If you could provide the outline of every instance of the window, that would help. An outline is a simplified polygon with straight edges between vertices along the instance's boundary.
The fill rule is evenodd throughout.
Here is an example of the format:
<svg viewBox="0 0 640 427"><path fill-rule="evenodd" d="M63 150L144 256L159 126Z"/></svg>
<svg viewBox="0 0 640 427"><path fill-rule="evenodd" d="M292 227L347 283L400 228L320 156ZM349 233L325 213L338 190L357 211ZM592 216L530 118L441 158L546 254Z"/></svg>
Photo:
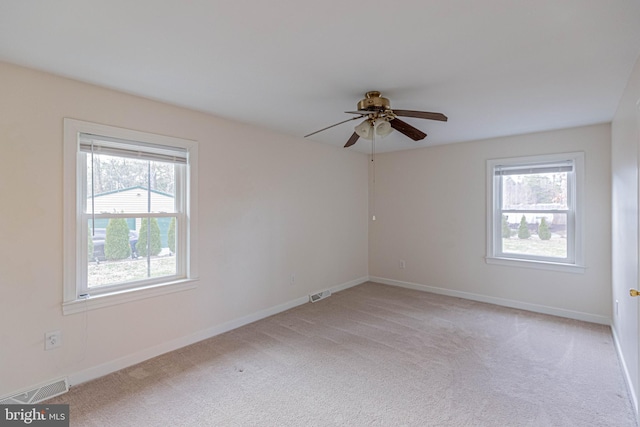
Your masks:
<svg viewBox="0 0 640 427"><path fill-rule="evenodd" d="M195 274L195 178L197 143L190 141L69 119L65 119L65 232L64 313L72 313L93 306L103 306L192 287Z"/></svg>
<svg viewBox="0 0 640 427"><path fill-rule="evenodd" d="M567 153L563 154L519 158L490 160L487 164L488 189L487 262L576 271L583 271L582 246L581 195L584 158L583 153Z"/></svg>

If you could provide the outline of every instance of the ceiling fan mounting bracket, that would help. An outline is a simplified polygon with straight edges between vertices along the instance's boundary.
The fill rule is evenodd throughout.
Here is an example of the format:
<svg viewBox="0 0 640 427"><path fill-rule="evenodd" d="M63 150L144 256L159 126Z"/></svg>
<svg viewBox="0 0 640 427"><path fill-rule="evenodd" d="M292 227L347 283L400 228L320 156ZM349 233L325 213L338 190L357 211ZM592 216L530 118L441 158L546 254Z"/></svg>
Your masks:
<svg viewBox="0 0 640 427"><path fill-rule="evenodd" d="M359 101L356 108L360 111L383 111L390 110L390 103L389 99L382 97L380 91L370 91L365 94L365 98Z"/></svg>

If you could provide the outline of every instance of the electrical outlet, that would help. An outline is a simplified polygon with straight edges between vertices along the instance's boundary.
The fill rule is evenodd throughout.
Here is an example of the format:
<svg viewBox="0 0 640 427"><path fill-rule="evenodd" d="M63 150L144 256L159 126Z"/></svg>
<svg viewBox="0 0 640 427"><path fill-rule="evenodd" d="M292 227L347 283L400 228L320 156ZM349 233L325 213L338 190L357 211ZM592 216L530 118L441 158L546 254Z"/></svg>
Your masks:
<svg viewBox="0 0 640 427"><path fill-rule="evenodd" d="M619 314L619 302L617 299L615 302L615 313L617 317Z"/></svg>
<svg viewBox="0 0 640 427"><path fill-rule="evenodd" d="M295 274L291 274L290 277L290 284L292 287L295 283Z"/></svg>
<svg viewBox="0 0 640 427"><path fill-rule="evenodd" d="M399 264L399 268L401 269L405 269L406 265L406 264L405 260L400 260Z"/></svg>
<svg viewBox="0 0 640 427"><path fill-rule="evenodd" d="M49 332L45 333L45 350L51 350L60 347L62 344L61 336L61 332L59 331L51 331L53 332Z"/></svg>

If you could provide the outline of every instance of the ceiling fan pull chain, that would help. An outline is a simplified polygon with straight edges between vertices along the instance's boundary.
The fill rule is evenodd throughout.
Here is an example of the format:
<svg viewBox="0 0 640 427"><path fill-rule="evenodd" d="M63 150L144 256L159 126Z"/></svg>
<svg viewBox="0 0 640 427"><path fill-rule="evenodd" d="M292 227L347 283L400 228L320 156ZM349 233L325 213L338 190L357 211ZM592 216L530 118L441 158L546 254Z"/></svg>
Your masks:
<svg viewBox="0 0 640 427"><path fill-rule="evenodd" d="M375 165L376 167L375 160L375 132L372 128L372 153L371 157L372 167L372 210L373 212L372 217L372 221L376 221L376 217L375 213L376 211L375 184ZM376 124L372 121L372 127Z"/></svg>

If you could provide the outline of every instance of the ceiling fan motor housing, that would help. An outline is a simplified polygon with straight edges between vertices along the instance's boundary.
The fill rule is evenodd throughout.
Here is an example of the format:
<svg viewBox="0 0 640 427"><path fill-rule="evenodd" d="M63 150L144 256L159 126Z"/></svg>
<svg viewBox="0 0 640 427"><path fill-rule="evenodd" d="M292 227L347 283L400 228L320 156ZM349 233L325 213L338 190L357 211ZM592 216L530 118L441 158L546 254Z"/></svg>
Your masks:
<svg viewBox="0 0 640 427"><path fill-rule="evenodd" d="M380 92L376 91L371 91L366 93L365 98L359 101L357 105L357 110L378 111L385 111L390 109L390 101L386 98L380 96Z"/></svg>

